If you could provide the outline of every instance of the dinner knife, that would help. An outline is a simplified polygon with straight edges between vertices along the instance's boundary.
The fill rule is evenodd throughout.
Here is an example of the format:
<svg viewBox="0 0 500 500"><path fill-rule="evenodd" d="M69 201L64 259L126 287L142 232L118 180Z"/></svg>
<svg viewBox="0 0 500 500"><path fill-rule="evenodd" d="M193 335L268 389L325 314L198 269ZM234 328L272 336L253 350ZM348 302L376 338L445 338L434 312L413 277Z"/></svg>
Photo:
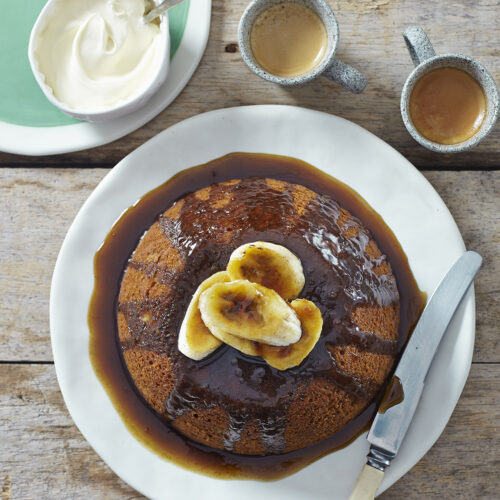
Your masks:
<svg viewBox="0 0 500 500"><path fill-rule="evenodd" d="M458 259L442 280L423 311L397 366L391 383L400 384L401 393L392 406L386 404L383 412L380 407L368 435L367 439L371 445L366 464L362 470L348 500L372 500L384 476L384 471L390 464L397 454L420 400L426 377L438 346L455 312L481 266L482 258L476 252L468 251Z"/></svg>

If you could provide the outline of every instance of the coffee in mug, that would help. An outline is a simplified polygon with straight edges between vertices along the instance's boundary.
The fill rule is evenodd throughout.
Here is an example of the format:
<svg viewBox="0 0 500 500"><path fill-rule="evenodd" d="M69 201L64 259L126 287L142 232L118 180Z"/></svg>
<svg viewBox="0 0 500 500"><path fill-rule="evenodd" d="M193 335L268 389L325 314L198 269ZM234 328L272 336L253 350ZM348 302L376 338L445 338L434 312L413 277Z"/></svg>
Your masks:
<svg viewBox="0 0 500 500"><path fill-rule="evenodd" d="M416 83L411 93L409 101L409 109L411 118L416 129L425 137L434 142L445 145L461 143L472 137L479 131L487 113L486 97L479 83L473 77L463 70L451 67L442 67L431 71L420 78Z"/></svg>
<svg viewBox="0 0 500 500"><path fill-rule="evenodd" d="M328 46L328 38L326 29L320 17L311 9L301 3L283 2L272 6L259 14L253 24L250 35L251 49L257 63L268 72L281 77L292 77L308 73L322 61Z"/></svg>

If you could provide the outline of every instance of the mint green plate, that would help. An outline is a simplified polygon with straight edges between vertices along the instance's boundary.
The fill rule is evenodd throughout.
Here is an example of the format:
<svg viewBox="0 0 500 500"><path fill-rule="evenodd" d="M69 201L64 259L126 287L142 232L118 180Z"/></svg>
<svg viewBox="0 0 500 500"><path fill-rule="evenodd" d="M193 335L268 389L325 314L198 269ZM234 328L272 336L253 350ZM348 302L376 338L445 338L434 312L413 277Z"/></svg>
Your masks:
<svg viewBox="0 0 500 500"><path fill-rule="evenodd" d="M169 25L171 41L171 62L168 79L153 98L141 109L124 117L100 124L81 122L66 115L51 104L45 97L32 74L27 55L29 38L32 27L47 0L2 0L2 14L0 18L0 103L0 150L20 154L37 155L56 154L90 148L110 142L140 127L164 109L180 92L187 83L198 64L205 49L209 31L211 0L187 0L169 11Z"/></svg>

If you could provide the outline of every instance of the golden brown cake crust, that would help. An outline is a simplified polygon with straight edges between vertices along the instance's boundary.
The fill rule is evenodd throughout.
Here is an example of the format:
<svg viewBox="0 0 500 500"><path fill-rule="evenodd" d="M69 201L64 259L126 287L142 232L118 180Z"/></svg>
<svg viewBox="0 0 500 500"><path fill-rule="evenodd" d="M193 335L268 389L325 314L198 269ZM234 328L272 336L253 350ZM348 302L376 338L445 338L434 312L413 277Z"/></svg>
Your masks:
<svg viewBox="0 0 500 500"><path fill-rule="evenodd" d="M390 265L362 223L328 197L318 195L305 187L271 179L252 178L218 183L186 196L163 213L145 234L133 254L122 279L117 311L118 333L127 368L138 390L153 409L185 435L203 444L237 453L258 455L291 451L319 442L342 428L365 408L380 391L393 365L396 353L399 318L399 295ZM301 296L311 300L321 309L324 322L321 338L306 360L298 367L281 372L271 367L259 358L250 357L224 345L204 360L196 362L185 357L177 350L177 335L189 300L199 284L213 273L224 269L233 250L242 244L257 240L273 242L287 247L301 259L307 281Z"/></svg>

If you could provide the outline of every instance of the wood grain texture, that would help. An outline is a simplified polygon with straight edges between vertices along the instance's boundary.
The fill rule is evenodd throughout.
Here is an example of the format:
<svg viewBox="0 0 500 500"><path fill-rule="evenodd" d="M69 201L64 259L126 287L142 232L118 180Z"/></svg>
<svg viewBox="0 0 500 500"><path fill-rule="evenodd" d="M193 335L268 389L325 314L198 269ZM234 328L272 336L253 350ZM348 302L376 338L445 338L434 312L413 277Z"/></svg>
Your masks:
<svg viewBox="0 0 500 500"><path fill-rule="evenodd" d="M50 282L55 261L65 235L80 206L108 171L104 169L5 169L0 169L0 232L2 236L0 243L0 360L16 361L23 360L49 361L53 358L50 347L48 314ZM500 321L500 290L498 284L500 273L500 219L499 215L500 185L500 172L468 172L424 172L449 207L464 237L467 247L478 251L484 258L484 265L476 281L477 305L477 336L474 360L482 362L500 362L500 343L498 333Z"/></svg>
<svg viewBox="0 0 500 500"><path fill-rule="evenodd" d="M2 237L0 241L0 360L52 360L48 322L50 283L57 254L71 222L83 202L106 172L105 170L86 170L74 171L62 169L46 170L0 169L0 233Z"/></svg>
<svg viewBox="0 0 500 500"><path fill-rule="evenodd" d="M473 0L437 2L414 0L330 0L340 25L340 45L337 53L340 58L355 66L365 74L369 83L364 93L356 96L323 78L298 88L282 88L261 79L252 73L243 62L238 51L233 53L234 45L226 52L226 46L237 43L237 28L239 20L247 4L248 0L214 0L210 38L205 55L191 81L174 103L142 128L115 142L95 149L60 156L32 158L0 153L0 165L112 166L128 153L162 130L184 119L206 111L233 106L260 104L290 104L323 111L344 117L361 125L388 142L418 166L457 168L500 167L500 126L474 151L457 155L438 155L428 151L414 142L403 125L399 109L400 93L405 80L413 67L402 37L402 32L408 25L419 24L426 30L438 53L462 53L476 58L485 65L496 80L500 82L500 59L498 55L498 43L500 39L500 7L497 0Z"/></svg>
<svg viewBox="0 0 500 500"><path fill-rule="evenodd" d="M57 384L53 365L1 365L0 370L1 389L0 396L0 484L9 484L10 493L5 495L5 499L30 499L143 498L123 483L102 461L90 447L78 431L67 411Z"/></svg>
<svg viewBox="0 0 500 500"><path fill-rule="evenodd" d="M119 479L102 461L86 442L73 423L65 408L52 365L0 365L1 391L0 396L0 485L7 493L2 493L1 500L30 499L134 499L142 497ZM471 498L498 499L498 472L500 465L500 411L496 381L500 376L500 365L473 365L465 390L445 431L431 450L410 472L379 498L386 500L413 499Z"/></svg>

